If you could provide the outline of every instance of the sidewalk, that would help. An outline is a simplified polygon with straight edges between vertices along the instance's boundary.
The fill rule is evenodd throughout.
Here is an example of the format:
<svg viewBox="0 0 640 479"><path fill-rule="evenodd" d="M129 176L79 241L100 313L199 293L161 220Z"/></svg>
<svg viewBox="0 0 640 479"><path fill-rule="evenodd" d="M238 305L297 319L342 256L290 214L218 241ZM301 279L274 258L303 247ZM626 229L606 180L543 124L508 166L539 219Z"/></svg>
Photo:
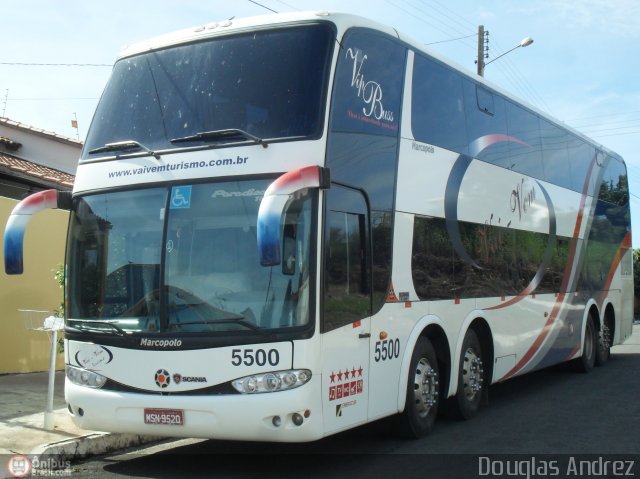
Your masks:
<svg viewBox="0 0 640 479"><path fill-rule="evenodd" d="M104 453L163 439L158 437L129 434L113 434L88 431L77 428L73 423L68 413L64 399L64 372L56 372L54 402L54 429L50 431L44 429L44 415L47 399L48 373L10 374L0 376L0 455L24 454L45 455L55 455L60 459L71 460L82 457Z"/></svg>

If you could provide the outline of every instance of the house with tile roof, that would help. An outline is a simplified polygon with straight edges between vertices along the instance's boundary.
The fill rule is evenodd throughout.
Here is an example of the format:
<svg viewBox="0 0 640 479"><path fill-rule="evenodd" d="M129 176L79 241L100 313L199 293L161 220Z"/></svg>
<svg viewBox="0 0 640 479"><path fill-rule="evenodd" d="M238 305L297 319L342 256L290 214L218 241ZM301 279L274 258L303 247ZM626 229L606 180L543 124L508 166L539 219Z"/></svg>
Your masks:
<svg viewBox="0 0 640 479"><path fill-rule="evenodd" d="M79 156L82 146L82 142L5 118L0 117L0 196L19 199L35 191L53 188L60 190L71 190Z"/></svg>
<svg viewBox="0 0 640 479"><path fill-rule="evenodd" d="M37 329L48 315L58 308L62 300L62 291L54 279L54 271L59 264L63 263L69 212L60 210L48 210L34 215L24 239L24 275L10 276L0 267L0 348L0 374L9 373L43 371L48 369L50 348L47 334ZM19 201L33 193L48 189L67 191L72 189L77 162L83 145L79 141L5 118L0 117L0 229L3 233L6 222L12 210ZM63 357L59 355L57 364L60 368L64 367ZM3 248L1 255L4 264Z"/></svg>

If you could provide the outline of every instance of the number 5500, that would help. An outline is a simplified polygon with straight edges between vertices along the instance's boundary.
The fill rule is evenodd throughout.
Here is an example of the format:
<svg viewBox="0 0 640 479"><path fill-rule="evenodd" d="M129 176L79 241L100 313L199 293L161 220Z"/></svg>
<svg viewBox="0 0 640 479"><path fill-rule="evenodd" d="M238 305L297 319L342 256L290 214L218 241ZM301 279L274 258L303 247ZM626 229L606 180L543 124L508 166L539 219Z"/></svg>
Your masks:
<svg viewBox="0 0 640 479"><path fill-rule="evenodd" d="M232 349L232 358L231 362L233 366L239 366L243 364L246 366L253 366L254 364L258 366L265 366L267 363L271 366L276 366L279 362L279 353L277 349L271 349L267 351L263 349Z"/></svg>
<svg viewBox="0 0 640 479"><path fill-rule="evenodd" d="M394 339L389 339L381 341L377 341L375 345L375 358L374 358L376 362L394 359L399 357L400 351L400 342L398 338Z"/></svg>

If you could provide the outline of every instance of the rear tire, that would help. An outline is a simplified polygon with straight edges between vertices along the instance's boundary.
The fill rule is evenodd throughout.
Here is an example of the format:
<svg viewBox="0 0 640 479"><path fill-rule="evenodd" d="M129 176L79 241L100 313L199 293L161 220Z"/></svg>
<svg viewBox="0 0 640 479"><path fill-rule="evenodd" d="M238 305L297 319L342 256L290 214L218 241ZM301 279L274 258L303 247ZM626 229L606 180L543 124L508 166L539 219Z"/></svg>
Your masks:
<svg viewBox="0 0 640 479"><path fill-rule="evenodd" d="M593 368L596 361L596 352L598 348L598 336L591 313L587 319L583 344L583 352L581 357L576 360L576 364L578 372L589 373Z"/></svg>
<svg viewBox="0 0 640 479"><path fill-rule="evenodd" d="M610 356L611 342L611 330L607 321L606 318L602 325L602 329L597 336L597 345L595 359L595 366L601 366L606 363Z"/></svg>
<svg viewBox="0 0 640 479"><path fill-rule="evenodd" d="M485 386L483 352L477 335L474 330L469 329L465 335L463 342L459 367L457 393L447 401L447 411L448 415L456 419L466 420L475 416L480 407Z"/></svg>
<svg viewBox="0 0 640 479"><path fill-rule="evenodd" d="M417 342L413 351L408 376L405 407L403 412L397 418L396 425L396 432L403 437L412 438L421 438L429 434L434 427L439 405L439 370L436 353L429 339L425 337L420 337Z"/></svg>

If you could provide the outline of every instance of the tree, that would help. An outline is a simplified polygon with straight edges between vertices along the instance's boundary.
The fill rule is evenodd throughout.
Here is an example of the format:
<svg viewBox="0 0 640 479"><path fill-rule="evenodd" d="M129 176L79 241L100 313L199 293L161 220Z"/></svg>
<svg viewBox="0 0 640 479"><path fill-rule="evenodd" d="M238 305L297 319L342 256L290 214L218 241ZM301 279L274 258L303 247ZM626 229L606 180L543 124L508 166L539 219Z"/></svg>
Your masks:
<svg viewBox="0 0 640 479"><path fill-rule="evenodd" d="M54 279L61 289L64 290L65 273L64 264L58 264L54 270L51 271L54 273ZM55 312L55 316L64 318L65 314L64 293L58 308ZM63 334L60 334L58 338L58 343L57 348L58 352L63 352L64 348L64 339Z"/></svg>
<svg viewBox="0 0 640 479"><path fill-rule="evenodd" d="M635 297L634 306L634 318L637 318L639 312L637 311L640 307L640 248L633 250L633 258L634 280L634 299Z"/></svg>

